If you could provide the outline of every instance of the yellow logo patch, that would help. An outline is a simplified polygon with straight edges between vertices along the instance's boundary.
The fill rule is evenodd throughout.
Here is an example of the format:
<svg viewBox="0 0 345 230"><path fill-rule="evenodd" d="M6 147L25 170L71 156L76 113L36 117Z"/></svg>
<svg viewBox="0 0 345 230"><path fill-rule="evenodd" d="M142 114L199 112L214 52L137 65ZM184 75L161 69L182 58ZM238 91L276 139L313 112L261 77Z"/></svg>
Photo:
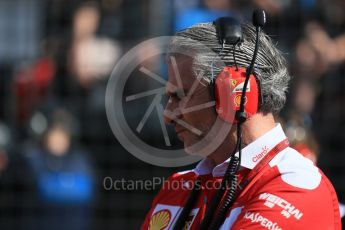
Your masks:
<svg viewBox="0 0 345 230"><path fill-rule="evenodd" d="M165 229L168 225L170 221L171 217L171 214L169 210L168 209L164 209L164 210L159 211L152 216L150 220L149 226L149 230L161 230Z"/></svg>
<svg viewBox="0 0 345 230"><path fill-rule="evenodd" d="M236 106L239 107L241 102L241 95L243 94L240 94L236 95L236 96L234 100ZM244 106L247 102L247 98L245 95Z"/></svg>

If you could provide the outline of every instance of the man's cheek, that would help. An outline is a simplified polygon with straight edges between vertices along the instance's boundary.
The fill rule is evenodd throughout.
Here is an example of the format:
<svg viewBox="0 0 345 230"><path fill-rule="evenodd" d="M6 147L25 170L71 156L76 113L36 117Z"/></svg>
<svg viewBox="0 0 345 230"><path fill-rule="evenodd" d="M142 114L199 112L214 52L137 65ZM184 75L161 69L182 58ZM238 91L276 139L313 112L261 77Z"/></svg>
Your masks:
<svg viewBox="0 0 345 230"><path fill-rule="evenodd" d="M206 118L208 119L203 119L203 122L199 122L199 129L202 130L203 134L204 135L205 135L204 131L205 132L211 131L210 130L212 127L214 123L213 119L211 118Z"/></svg>
<svg viewBox="0 0 345 230"><path fill-rule="evenodd" d="M184 141L185 146L190 146L198 142L199 140L198 136L190 132L185 132L185 134L183 138L183 143Z"/></svg>

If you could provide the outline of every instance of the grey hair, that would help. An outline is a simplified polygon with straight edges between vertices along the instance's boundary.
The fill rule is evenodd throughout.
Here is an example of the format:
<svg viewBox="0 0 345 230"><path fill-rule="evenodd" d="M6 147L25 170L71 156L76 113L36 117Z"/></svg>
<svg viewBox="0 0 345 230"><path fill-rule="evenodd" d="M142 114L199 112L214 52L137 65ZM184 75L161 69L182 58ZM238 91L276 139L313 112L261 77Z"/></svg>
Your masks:
<svg viewBox="0 0 345 230"><path fill-rule="evenodd" d="M248 24L242 24L242 29L244 41L240 46L233 47L225 44L223 51L222 46L218 40L215 27L212 23L201 23L193 26L185 30L176 33L169 46L168 51L168 55L172 55L175 53L185 53L187 52L193 56L193 64L192 68L195 76L200 76L208 82L213 82L213 78L211 69L213 69L214 76L217 76L225 66L234 66L233 49L235 49L236 62L238 66L244 67L248 67L252 58L255 45L255 31L254 27ZM285 59L282 54L275 46L269 36L261 32L260 39L260 46L255 65L254 72L260 83L261 93L263 100L259 110L260 112L277 114L283 108L286 101L286 94L288 89L288 85L291 78L288 72Z"/></svg>

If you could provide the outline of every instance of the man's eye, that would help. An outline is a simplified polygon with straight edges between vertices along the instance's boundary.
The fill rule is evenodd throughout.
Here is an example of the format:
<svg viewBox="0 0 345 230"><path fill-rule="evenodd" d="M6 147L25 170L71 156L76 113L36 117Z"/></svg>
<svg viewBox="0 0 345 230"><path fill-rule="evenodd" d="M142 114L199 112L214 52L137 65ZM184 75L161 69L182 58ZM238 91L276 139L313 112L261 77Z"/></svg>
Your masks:
<svg viewBox="0 0 345 230"><path fill-rule="evenodd" d="M176 95L177 96L173 95L175 96L171 96L169 100L170 102L170 100L173 101L180 101L181 99Z"/></svg>
<svg viewBox="0 0 345 230"><path fill-rule="evenodd" d="M169 96L167 103L174 103L172 102L176 101L176 97L172 96Z"/></svg>
<svg viewBox="0 0 345 230"><path fill-rule="evenodd" d="M183 91L184 90L179 90L176 92L176 96L179 100L184 99L182 98L186 96L185 95Z"/></svg>

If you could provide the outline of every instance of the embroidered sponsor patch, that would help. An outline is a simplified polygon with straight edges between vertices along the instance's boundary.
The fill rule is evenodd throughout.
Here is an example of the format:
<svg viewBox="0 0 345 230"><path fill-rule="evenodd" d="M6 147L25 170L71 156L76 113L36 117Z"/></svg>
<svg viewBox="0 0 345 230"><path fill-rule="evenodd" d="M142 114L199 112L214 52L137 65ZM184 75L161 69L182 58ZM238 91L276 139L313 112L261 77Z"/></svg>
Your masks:
<svg viewBox="0 0 345 230"><path fill-rule="evenodd" d="M178 217L182 210L182 206L165 205L161 204L157 204L150 219L149 226L148 230L161 229L159 230L172 229L174 225L174 224L178 218ZM186 223L183 229L189 229L192 225L199 210L199 208L196 208L191 211L189 216L186 221Z"/></svg>
<svg viewBox="0 0 345 230"><path fill-rule="evenodd" d="M150 220L149 227L150 230L157 229L169 229L172 225L172 224L175 220L181 210L181 207L179 206L165 205L161 204L157 204L154 210ZM165 227L157 228L162 222L163 221L162 217L165 220L168 220L168 222L166 226ZM169 219L166 218L167 216L166 212L167 213L168 211L170 215ZM152 220L155 219L157 220Z"/></svg>
<svg viewBox="0 0 345 230"><path fill-rule="evenodd" d="M266 146L265 145L262 149L262 151L254 156L253 158L252 156L252 161L255 163L261 160L268 152L268 147Z"/></svg>
<svg viewBox="0 0 345 230"><path fill-rule="evenodd" d="M165 229L168 225L171 219L171 213L168 209L164 209L157 212L151 217L149 224L149 230L158 230Z"/></svg>
<svg viewBox="0 0 345 230"><path fill-rule="evenodd" d="M244 82L243 82L239 84L234 88L233 93L239 92L237 93L242 93L243 88L244 86ZM246 87L246 92L250 92L250 81L248 81L247 88Z"/></svg>
<svg viewBox="0 0 345 230"><path fill-rule="evenodd" d="M268 193L263 193L259 195L259 199L261 200L265 200L264 205L270 208L272 208L276 205L282 208L281 214L288 219L289 218L292 216L293 216L298 220L300 220L303 215L303 213L289 202L283 199L278 196Z"/></svg>
<svg viewBox="0 0 345 230"><path fill-rule="evenodd" d="M259 213L260 212L251 212L247 211L244 216L243 218L246 219L250 220L253 223L258 223L262 226L270 230L282 230L282 228L275 222L273 222Z"/></svg>

